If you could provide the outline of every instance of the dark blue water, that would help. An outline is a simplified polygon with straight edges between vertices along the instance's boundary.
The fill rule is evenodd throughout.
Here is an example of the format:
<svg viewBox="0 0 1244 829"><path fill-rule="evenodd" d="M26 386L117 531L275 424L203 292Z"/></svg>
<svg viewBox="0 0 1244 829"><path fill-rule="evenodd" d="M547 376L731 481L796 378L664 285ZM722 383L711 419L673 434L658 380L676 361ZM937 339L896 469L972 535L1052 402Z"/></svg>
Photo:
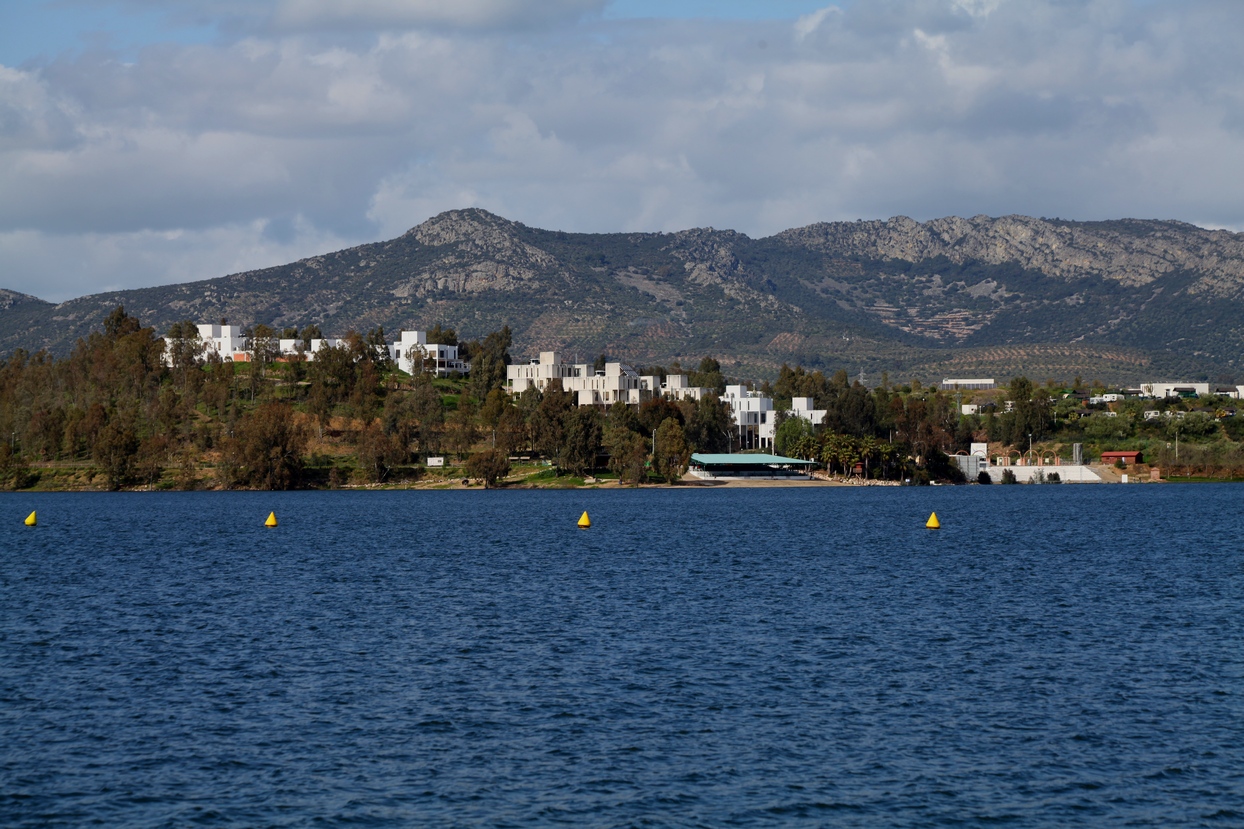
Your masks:
<svg viewBox="0 0 1244 829"><path fill-rule="evenodd" d="M0 497L0 826L534 826L1242 826L1244 815L1244 488L1227 486L1000 487L691 491L12 495ZM574 528L583 508L591 510L592 530ZM934 508L944 529L922 529ZM274 508L281 527L261 527ZM37 507L40 526L21 525Z"/></svg>

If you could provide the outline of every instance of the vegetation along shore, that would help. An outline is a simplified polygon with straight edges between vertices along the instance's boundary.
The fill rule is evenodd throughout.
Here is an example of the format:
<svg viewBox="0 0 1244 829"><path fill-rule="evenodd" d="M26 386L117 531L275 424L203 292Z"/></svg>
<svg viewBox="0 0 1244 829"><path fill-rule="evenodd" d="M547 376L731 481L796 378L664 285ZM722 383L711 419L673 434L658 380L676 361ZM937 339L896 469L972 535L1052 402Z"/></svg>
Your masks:
<svg viewBox="0 0 1244 829"><path fill-rule="evenodd" d="M465 343L449 328L432 329L429 340L456 344L473 369L464 377L400 372L380 348L384 331L351 332L311 360L229 362L199 347L193 324L175 324L163 337L119 307L65 358L17 350L0 369L0 487L36 490L535 487L683 485L692 453L731 452L732 410L711 392L698 400L649 399L640 405L578 406L558 382L512 396L504 387L511 343L508 328ZM973 391L966 415L964 393L913 382L866 387L840 371L832 376L784 365L775 380L757 385L775 401L777 454L817 462L817 477L865 482L964 482L950 456L987 441L991 455L1069 462L1077 442L1092 459L1111 449L1139 451L1167 479L1244 479L1244 421L1228 398L1113 399L1103 403L1083 381L1037 383L1020 376L999 389ZM690 384L721 393L729 381L716 361L706 356L690 371L677 364L642 368L650 375L687 374ZM825 414L820 424L787 415L792 398L810 398ZM319 331L273 332L257 327L252 336L313 336Z"/></svg>

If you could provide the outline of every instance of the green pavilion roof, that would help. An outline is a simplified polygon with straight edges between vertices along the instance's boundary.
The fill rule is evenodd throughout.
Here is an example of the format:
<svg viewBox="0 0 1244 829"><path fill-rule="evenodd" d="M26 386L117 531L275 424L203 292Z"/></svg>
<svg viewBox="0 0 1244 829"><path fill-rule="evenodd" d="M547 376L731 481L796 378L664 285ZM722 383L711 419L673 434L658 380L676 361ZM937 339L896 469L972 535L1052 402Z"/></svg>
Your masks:
<svg viewBox="0 0 1244 829"><path fill-rule="evenodd" d="M804 460L768 454L745 453L727 454L706 454L694 453L691 457L692 463L704 466L757 466L790 465L810 466L815 465L813 461Z"/></svg>

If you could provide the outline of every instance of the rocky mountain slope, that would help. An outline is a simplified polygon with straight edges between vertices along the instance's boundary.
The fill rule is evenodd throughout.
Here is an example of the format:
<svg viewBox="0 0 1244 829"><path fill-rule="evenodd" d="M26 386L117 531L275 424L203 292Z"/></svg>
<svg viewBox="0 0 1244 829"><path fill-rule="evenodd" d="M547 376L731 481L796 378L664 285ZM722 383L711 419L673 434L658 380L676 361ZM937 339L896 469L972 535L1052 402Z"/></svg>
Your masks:
<svg viewBox="0 0 1244 829"><path fill-rule="evenodd" d="M199 282L81 297L55 306L20 294L0 291L0 349L67 351L119 303L162 332L176 319L217 320L282 327L318 323L327 334L382 325L387 331L445 323L467 336L480 336L506 323L514 330L516 358L554 347L588 359L602 352L636 363L692 361L711 353L742 377L768 375L782 362L900 377L972 373L1114 379L1235 376L1244 346L1239 310L1244 294L1244 235L1173 222L1130 220L1082 223L1016 216L822 223L755 240L730 230L696 229L674 233L572 234L531 228L476 209L442 213L399 237L275 267Z"/></svg>

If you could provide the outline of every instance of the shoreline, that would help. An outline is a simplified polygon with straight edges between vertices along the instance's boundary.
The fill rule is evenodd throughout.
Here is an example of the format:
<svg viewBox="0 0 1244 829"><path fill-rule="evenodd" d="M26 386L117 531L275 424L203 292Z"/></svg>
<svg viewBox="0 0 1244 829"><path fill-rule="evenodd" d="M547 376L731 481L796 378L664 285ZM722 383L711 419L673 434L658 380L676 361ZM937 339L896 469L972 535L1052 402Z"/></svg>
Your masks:
<svg viewBox="0 0 1244 829"><path fill-rule="evenodd" d="M333 488L311 487L277 490L206 488L184 489L148 486L128 487L118 490L92 487L45 489L35 488L3 491L7 494L59 494L120 492L129 493L299 492L468 491L511 491L666 490L768 489L845 488L902 487L899 482L892 481L796 480L764 479L726 479L706 480L691 478L672 484L646 484L635 487L623 485L612 479L580 484L546 485L515 481L488 488L475 481L465 484L461 480L389 484L381 483L347 485ZM1243 483L1240 479L1211 479L1199 478L1187 480L1131 481L1127 484L1188 484ZM981 486L974 483L961 484L933 484L933 486ZM1102 480L1102 484L1123 484L1120 480ZM1084 486L1073 481L1063 481L1061 485ZM1027 487L1033 484L1016 484Z"/></svg>

